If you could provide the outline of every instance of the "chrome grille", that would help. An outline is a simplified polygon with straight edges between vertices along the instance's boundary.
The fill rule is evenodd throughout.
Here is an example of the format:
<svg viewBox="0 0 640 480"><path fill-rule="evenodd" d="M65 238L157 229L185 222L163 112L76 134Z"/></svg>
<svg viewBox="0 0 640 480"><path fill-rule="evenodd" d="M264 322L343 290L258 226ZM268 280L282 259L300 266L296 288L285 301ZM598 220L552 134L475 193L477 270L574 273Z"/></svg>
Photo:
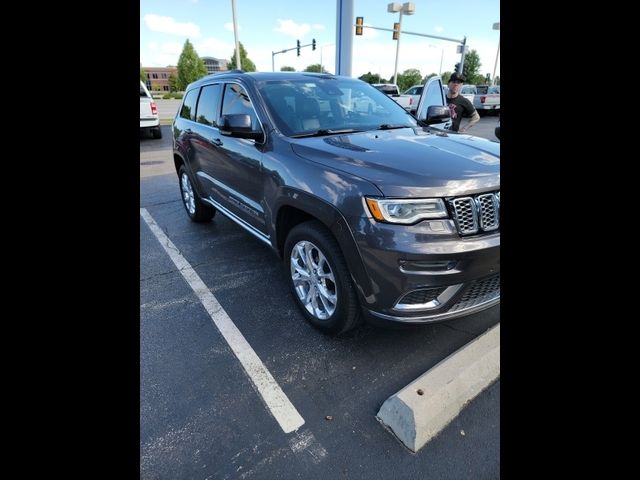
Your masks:
<svg viewBox="0 0 640 480"><path fill-rule="evenodd" d="M468 286L460 298L448 311L452 312L469 308L479 304L485 303L500 296L500 273L487 278L473 282Z"/></svg>
<svg viewBox="0 0 640 480"><path fill-rule="evenodd" d="M488 232L498 229L500 224L500 192L493 192L474 196L460 197L449 200L449 202L458 231L462 235L471 235L483 231Z"/></svg>

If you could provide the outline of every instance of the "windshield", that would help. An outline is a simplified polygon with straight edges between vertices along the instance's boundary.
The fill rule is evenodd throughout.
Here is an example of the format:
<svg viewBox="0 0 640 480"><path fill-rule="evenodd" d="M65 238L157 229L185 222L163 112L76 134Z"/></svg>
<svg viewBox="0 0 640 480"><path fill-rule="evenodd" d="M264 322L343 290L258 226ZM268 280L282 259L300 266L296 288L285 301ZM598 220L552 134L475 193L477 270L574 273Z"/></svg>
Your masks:
<svg viewBox="0 0 640 480"><path fill-rule="evenodd" d="M323 76L309 76L308 78L291 80L274 80L258 82L257 86L278 129L287 136L303 136L311 134L328 134L349 131L360 131L401 126L416 127L418 122L393 100L367 83L357 80Z"/></svg>

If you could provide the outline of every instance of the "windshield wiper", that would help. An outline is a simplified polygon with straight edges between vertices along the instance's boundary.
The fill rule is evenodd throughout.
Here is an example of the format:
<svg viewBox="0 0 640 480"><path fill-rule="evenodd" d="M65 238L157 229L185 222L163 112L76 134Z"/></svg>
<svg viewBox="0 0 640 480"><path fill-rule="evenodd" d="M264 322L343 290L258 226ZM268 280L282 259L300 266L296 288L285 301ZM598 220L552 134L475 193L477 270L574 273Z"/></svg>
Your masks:
<svg viewBox="0 0 640 480"><path fill-rule="evenodd" d="M335 134L350 133L360 132L363 130L351 129L341 129L337 130L327 129L320 129L314 132L292 135L291 134L291 138L313 137L329 135Z"/></svg>
<svg viewBox="0 0 640 480"><path fill-rule="evenodd" d="M400 129L398 128L413 128L413 126L409 125L399 124L393 125L395 124L382 124L377 127L378 131L379 130Z"/></svg>

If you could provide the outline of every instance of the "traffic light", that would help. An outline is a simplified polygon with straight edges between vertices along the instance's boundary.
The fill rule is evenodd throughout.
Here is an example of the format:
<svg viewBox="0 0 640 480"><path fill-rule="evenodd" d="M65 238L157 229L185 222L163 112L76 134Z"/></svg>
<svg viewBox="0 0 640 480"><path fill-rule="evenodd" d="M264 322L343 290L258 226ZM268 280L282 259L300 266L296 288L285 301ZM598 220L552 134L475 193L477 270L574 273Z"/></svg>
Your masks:
<svg viewBox="0 0 640 480"><path fill-rule="evenodd" d="M359 16L357 17L356 18L356 27L355 34L358 35L362 35L363 33L363 17Z"/></svg>
<svg viewBox="0 0 640 480"><path fill-rule="evenodd" d="M393 37L391 37L395 40L398 40L400 33L400 23L394 23L394 27L393 28L394 32L393 33Z"/></svg>
<svg viewBox="0 0 640 480"><path fill-rule="evenodd" d="M314 39L312 39L312 50L315 50L316 48L316 40Z"/></svg>
<svg viewBox="0 0 640 480"><path fill-rule="evenodd" d="M297 56L300 56L300 42L301 41L297 40Z"/></svg>

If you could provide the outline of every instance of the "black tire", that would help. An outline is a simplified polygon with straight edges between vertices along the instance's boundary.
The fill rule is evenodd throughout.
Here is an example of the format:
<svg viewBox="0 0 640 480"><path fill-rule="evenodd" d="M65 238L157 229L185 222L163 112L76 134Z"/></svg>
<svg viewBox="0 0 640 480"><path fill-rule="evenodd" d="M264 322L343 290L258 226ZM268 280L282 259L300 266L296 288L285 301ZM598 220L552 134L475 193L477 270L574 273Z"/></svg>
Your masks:
<svg viewBox="0 0 640 480"><path fill-rule="evenodd" d="M161 127L159 126L152 129L151 132L154 139L158 139L162 138L162 134Z"/></svg>
<svg viewBox="0 0 640 480"><path fill-rule="evenodd" d="M193 183L184 165L181 165L178 172L180 190L182 202L187 213L191 220L197 223L203 223L211 221L217 211L212 207L206 204L201 200L193 186ZM187 190L185 191L185 185Z"/></svg>
<svg viewBox="0 0 640 480"><path fill-rule="evenodd" d="M339 335L355 328L361 322L361 309L349 271L337 241L324 225L317 221L309 221L300 224L293 228L286 239L284 251L284 264L285 274L295 301L309 323L324 333L335 335ZM321 259L314 265L319 267L310 269L314 271L313 278L318 280L325 292L331 295L325 296L315 286L313 292L317 292L316 300L320 300L318 310L314 309L313 302L306 302L311 310L316 310L320 315L309 311L299 296L292 271L292 262L303 270L308 268L301 259L300 251L306 247L312 256L312 262ZM304 291L309 292L311 288L311 281L299 283L300 295L305 295ZM335 301L332 312L322 300L331 296L335 294ZM298 244L296 251L292 261L292 252ZM332 279L326 276L331 273ZM320 271L319 277L314 275ZM320 278L323 273L325 277Z"/></svg>

